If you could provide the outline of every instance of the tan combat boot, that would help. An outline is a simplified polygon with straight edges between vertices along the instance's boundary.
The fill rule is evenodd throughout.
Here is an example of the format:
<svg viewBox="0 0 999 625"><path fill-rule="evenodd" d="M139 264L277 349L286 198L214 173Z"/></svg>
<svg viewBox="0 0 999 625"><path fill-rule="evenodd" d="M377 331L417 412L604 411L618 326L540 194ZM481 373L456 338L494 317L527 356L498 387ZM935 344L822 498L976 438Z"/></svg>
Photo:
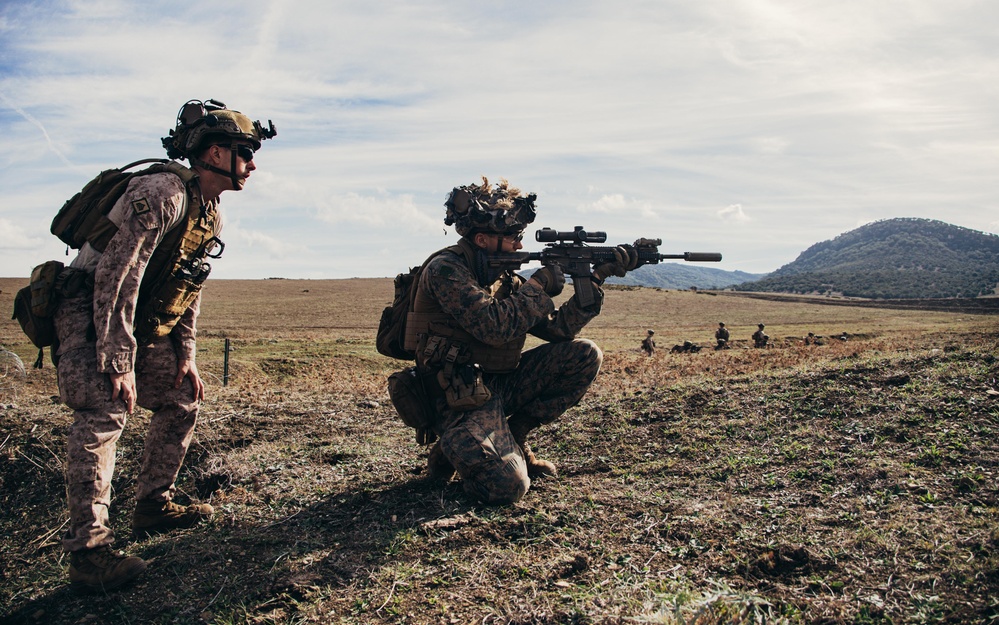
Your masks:
<svg viewBox="0 0 999 625"><path fill-rule="evenodd" d="M558 473L555 465L548 461L538 459L530 448L531 447L525 443L520 444L527 466L528 476L533 479L541 477L557 477Z"/></svg>
<svg viewBox="0 0 999 625"><path fill-rule="evenodd" d="M133 517L133 532L138 536L147 536L151 534L192 527L203 521L211 518L215 512L210 504L193 504L186 506L180 505L171 501L163 502L148 500L137 501Z"/></svg>
<svg viewBox="0 0 999 625"><path fill-rule="evenodd" d="M527 419L515 414L509 418L508 425L516 443L520 446L526 462L529 477L533 479L541 477L557 477L557 469L553 463L538 459L525 441L530 431L537 428L540 424L533 420Z"/></svg>
<svg viewBox="0 0 999 625"><path fill-rule="evenodd" d="M428 478L431 480L449 481L454 475L456 471L442 452L439 440L433 447L428 455Z"/></svg>
<svg viewBox="0 0 999 625"><path fill-rule="evenodd" d="M69 575L72 587L79 591L109 591L120 587L138 577L147 568L147 563L138 557L124 555L111 549L110 545L71 553Z"/></svg>

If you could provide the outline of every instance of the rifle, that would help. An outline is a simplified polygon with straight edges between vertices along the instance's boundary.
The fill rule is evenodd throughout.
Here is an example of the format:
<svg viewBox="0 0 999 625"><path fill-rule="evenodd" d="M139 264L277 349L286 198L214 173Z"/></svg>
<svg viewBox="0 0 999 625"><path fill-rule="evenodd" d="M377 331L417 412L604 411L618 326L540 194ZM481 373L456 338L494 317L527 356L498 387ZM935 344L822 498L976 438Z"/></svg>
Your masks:
<svg viewBox="0 0 999 625"><path fill-rule="evenodd" d="M493 268L515 269L528 262L539 261L546 266L556 265L568 276L572 278L576 297L580 306L585 307L592 305L595 300L592 283L590 279L592 268L604 263L616 261L615 246L592 246L587 243L605 243L607 236L605 231L587 231L581 226L576 226L573 231L560 231L547 227L536 231L536 241L548 244L539 252L518 252L507 254L493 255L488 264ZM658 264L661 260L680 259L689 262L718 262L722 260L722 254L711 252L685 252L681 254L660 254L658 248L662 243L661 239L640 238L632 245L638 253L637 267L650 264Z"/></svg>

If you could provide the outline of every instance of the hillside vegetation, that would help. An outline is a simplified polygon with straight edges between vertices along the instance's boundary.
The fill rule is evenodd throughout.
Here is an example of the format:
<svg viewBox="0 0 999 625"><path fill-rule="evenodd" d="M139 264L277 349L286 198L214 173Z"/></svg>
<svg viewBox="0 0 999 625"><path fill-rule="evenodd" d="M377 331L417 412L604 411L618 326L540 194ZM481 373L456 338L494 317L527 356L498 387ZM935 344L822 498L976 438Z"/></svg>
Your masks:
<svg viewBox="0 0 999 625"><path fill-rule="evenodd" d="M740 271L727 271L714 268L711 263L696 263L665 262L655 265L647 265L628 273L624 278L610 277L607 283L614 284L652 287L668 289L687 289L694 287L701 289L721 289L763 277L759 274L752 274Z"/></svg>
<svg viewBox="0 0 999 625"><path fill-rule="evenodd" d="M582 403L531 437L536 451L559 466L559 478L538 480L518 505L485 508L467 499L459 482L428 481L425 453L388 403L384 377L407 364L377 355L373 346L378 314L392 296L392 281L380 280L211 281L206 286L197 361L208 386L197 433L178 483L180 501L208 500L218 512L205 526L139 541L128 536L135 478L150 413L138 409L120 440L110 513L121 549L150 561L149 570L132 586L110 594L80 595L70 592L59 538L67 521L63 472L70 410L58 404L54 369L26 370L14 366L35 356L12 320L0 318L0 380L0 624L206 624L573 624L577 625L779 623L825 624L992 623L999 621L999 378L994 315L822 305L818 300L789 301L630 287L609 287L603 312L583 333L605 349L603 368ZM688 339L706 346L719 320L731 327L733 349L670 355L669 345ZM765 322L774 344L769 350L746 347L757 322ZM636 349L647 328L655 328L661 350L649 358ZM16 281L0 279L0 307L9 310ZM230 384L222 386L223 344L231 341ZM827 337L849 335L806 347L801 339L808 331Z"/></svg>
<svg viewBox="0 0 999 625"><path fill-rule="evenodd" d="M797 293L837 293L851 297L887 299L930 298L969 298L994 295L999 284L999 236L975 231L934 220L902 218L875 222L807 248L796 260L759 280L738 285L736 289L747 291Z"/></svg>

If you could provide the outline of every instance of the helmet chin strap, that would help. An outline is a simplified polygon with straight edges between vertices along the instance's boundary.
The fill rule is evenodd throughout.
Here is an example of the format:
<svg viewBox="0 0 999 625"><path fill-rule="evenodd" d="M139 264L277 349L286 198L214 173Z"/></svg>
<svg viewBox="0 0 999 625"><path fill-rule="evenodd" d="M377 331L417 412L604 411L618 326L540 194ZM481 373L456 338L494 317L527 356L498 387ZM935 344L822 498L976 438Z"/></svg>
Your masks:
<svg viewBox="0 0 999 625"><path fill-rule="evenodd" d="M232 186L232 190L239 190L239 179L236 173L236 163L237 155L236 144L229 146L231 157L230 170L227 171L196 158L190 158L191 164L196 165L210 171L227 177L231 180Z"/></svg>

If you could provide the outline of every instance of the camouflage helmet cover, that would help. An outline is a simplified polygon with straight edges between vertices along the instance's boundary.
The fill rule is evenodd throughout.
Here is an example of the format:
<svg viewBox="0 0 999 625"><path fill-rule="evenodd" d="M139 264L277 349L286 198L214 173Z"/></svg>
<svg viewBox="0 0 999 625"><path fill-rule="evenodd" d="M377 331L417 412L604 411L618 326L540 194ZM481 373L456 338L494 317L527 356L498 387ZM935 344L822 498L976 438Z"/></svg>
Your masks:
<svg viewBox="0 0 999 625"><path fill-rule="evenodd" d="M459 235L465 236L482 232L494 234L509 235L521 232L536 218L535 193L523 197L520 190L512 186L504 179L494 186L490 184L487 178L483 177L481 185L472 184L453 188L445 203L446 210L445 225L454 225Z"/></svg>
<svg viewBox="0 0 999 625"><path fill-rule="evenodd" d="M188 101L179 111L176 125L162 141L170 159L189 158L210 145L240 143L249 144L255 151L260 149L262 140L273 138L278 133L270 119L266 128L258 121L252 121L245 115L237 111L228 109L223 103L211 99L204 102L196 100Z"/></svg>

